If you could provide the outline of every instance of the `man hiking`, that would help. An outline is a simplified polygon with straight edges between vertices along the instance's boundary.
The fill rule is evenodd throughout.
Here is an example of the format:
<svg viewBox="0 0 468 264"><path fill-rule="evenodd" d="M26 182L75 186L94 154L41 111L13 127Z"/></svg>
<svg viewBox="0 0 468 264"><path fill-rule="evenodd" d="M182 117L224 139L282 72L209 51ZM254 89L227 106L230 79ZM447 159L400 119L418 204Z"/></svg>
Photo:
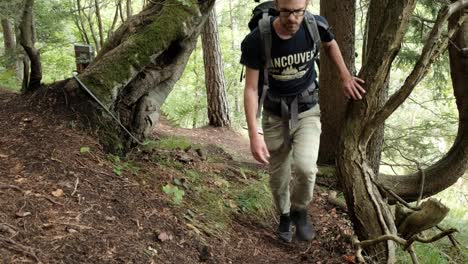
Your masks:
<svg viewBox="0 0 468 264"><path fill-rule="evenodd" d="M338 46L325 18L312 15L305 10L310 0L275 0L276 16L269 17L266 29L267 34L261 33L260 25L246 36L242 43L241 63L246 66L244 97L244 104L252 154L258 162L269 165L270 185L276 207L280 216L278 231L279 238L287 243L292 241L292 225L296 225L296 235L299 240L311 241L315 236L315 231L308 217L307 208L312 198L317 168L316 164L318 153L321 128L318 100L317 74L314 67L314 59L318 52L318 44L322 45L326 54L335 65L342 83L344 96L356 100L361 99L365 91L361 86L365 81L351 75L345 64ZM268 85L264 100L258 101L258 87L259 77L265 73L262 69L266 69L263 82ZM264 108L262 121L263 137L258 131L256 116L258 108L262 103ZM293 188L290 193L291 167L293 163L295 174L295 178ZM313 39L311 27L315 27L316 36L322 40ZM268 48L264 47L264 43L270 43Z"/></svg>

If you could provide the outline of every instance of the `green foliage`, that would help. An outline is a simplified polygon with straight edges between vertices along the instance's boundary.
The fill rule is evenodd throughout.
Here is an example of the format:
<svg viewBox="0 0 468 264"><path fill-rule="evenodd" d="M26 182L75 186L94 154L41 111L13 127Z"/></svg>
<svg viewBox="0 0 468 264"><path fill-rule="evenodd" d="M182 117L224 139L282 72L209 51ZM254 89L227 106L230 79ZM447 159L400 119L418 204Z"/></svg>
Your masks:
<svg viewBox="0 0 468 264"><path fill-rule="evenodd" d="M152 149L156 148L169 149L185 149L193 145L186 139L187 138L176 136L170 136L168 137L163 137L158 140L148 140L145 145L145 148Z"/></svg>
<svg viewBox="0 0 468 264"><path fill-rule="evenodd" d="M185 192L177 187L171 184L166 184L168 185L163 186L162 191L170 197L174 203L174 204L178 205L182 203L182 200L185 194Z"/></svg>
<svg viewBox="0 0 468 264"><path fill-rule="evenodd" d="M80 151L81 154L90 153L91 152L90 147L82 147L81 146Z"/></svg>
<svg viewBox="0 0 468 264"><path fill-rule="evenodd" d="M19 91L20 89L20 85L16 79L16 76L14 71L13 70L3 69L0 66L0 85L2 88L6 88L15 91Z"/></svg>
<svg viewBox="0 0 468 264"><path fill-rule="evenodd" d="M114 155L109 155L108 158L113 164L113 172L118 176L122 176L125 172L129 172L133 175L138 175L140 168L134 164L134 162L130 160L124 161L118 156Z"/></svg>
<svg viewBox="0 0 468 264"><path fill-rule="evenodd" d="M253 182L244 188L239 190L239 192L235 194L235 199L241 210L244 212L255 216L259 219L265 219L272 214L272 210L273 206L272 201L272 197L268 185L268 177L264 177L259 181Z"/></svg>

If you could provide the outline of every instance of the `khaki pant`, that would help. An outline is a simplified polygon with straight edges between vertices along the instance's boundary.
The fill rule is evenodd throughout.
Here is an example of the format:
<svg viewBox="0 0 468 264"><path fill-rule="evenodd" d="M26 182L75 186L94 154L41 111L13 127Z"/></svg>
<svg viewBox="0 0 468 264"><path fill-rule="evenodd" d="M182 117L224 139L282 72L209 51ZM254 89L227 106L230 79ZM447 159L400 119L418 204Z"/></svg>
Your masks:
<svg viewBox="0 0 468 264"><path fill-rule="evenodd" d="M316 161L317 162L321 130L320 115L320 109L318 104L310 110L300 113L298 117L298 123L296 127L290 130L291 142L291 146L287 147L283 147L283 135L282 122L281 118L264 111L262 123L265 141L270 154L269 166L270 176L270 186L276 207L280 214L289 213L291 207L297 209L302 209L306 208L312 199L317 169ZM290 191L291 174L292 166L294 167L295 176L292 182Z"/></svg>

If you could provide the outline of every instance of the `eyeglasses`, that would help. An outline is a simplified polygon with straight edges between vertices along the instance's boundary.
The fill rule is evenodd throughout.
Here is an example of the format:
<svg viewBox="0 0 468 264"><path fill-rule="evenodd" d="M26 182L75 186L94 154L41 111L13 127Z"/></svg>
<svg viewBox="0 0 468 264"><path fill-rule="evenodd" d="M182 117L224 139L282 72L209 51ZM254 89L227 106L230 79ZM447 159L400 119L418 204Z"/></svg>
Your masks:
<svg viewBox="0 0 468 264"><path fill-rule="evenodd" d="M305 10L304 9L301 9L297 10L279 10L278 12L280 17L288 17L292 14L296 17L300 17L304 15L305 14Z"/></svg>

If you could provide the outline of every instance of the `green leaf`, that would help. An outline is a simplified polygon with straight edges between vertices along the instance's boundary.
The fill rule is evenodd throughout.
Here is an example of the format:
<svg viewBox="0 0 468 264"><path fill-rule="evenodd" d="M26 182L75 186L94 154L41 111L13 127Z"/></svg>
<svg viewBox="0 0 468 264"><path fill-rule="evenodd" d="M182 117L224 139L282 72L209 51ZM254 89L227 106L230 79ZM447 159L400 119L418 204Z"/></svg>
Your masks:
<svg viewBox="0 0 468 264"><path fill-rule="evenodd" d="M81 147L80 150L81 155L82 154L86 153L90 153L90 147Z"/></svg>
<svg viewBox="0 0 468 264"><path fill-rule="evenodd" d="M120 166L117 165L113 167L113 171L116 175L121 176L123 173L123 168Z"/></svg>

